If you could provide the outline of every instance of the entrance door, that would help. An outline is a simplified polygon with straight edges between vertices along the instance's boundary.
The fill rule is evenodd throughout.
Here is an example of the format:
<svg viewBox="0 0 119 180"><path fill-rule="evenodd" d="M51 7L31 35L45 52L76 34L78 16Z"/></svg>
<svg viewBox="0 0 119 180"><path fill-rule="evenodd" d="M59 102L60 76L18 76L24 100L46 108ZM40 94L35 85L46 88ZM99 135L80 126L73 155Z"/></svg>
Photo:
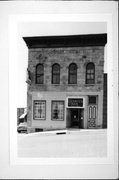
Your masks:
<svg viewBox="0 0 119 180"><path fill-rule="evenodd" d="M83 109L73 109L72 107L71 112L71 127L73 127L76 128L74 127L79 128L83 128Z"/></svg>
<svg viewBox="0 0 119 180"><path fill-rule="evenodd" d="M97 106L95 105L90 105L88 108L88 128L95 128L96 127L96 123L97 111Z"/></svg>
<svg viewBox="0 0 119 180"><path fill-rule="evenodd" d="M79 118L78 109L72 109L71 112L71 127L78 127L79 123Z"/></svg>

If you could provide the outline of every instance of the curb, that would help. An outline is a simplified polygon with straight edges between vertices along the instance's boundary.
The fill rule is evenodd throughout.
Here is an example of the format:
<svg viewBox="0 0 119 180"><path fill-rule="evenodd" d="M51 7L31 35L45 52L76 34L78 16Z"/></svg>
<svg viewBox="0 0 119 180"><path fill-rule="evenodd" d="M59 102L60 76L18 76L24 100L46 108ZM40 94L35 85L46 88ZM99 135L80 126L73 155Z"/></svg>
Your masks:
<svg viewBox="0 0 119 180"><path fill-rule="evenodd" d="M85 133L89 132L89 133L93 132L97 132L102 131L103 132L107 130L108 129L82 129L76 130L78 129L74 130L59 130L49 131L37 132L26 134L23 135L25 136L29 136L36 135L34 136L41 135L45 135L43 136L48 135L59 135L74 134L82 133L87 132Z"/></svg>
<svg viewBox="0 0 119 180"><path fill-rule="evenodd" d="M59 130L55 131L45 131L41 132L31 133L27 134L28 136L35 135L50 135L63 134L67 134L69 132L66 130Z"/></svg>

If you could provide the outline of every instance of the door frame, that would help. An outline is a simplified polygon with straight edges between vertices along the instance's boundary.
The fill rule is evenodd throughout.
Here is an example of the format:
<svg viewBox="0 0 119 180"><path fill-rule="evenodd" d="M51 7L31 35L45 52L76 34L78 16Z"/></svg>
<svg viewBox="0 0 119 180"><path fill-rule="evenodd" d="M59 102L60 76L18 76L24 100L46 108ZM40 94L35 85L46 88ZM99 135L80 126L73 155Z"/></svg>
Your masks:
<svg viewBox="0 0 119 180"><path fill-rule="evenodd" d="M81 126L79 124L77 125L78 128L84 128L84 108L66 108L67 110L66 110L67 115L66 115L66 127L68 127L68 128L72 128L73 126L71 125L72 124L72 117L71 117L72 116L72 113L76 109L78 111L78 121L79 121L79 123L80 123L81 120L83 121L81 122ZM82 113L83 114L83 118L80 117L80 119L79 119L79 113ZM69 115L71 116L69 117ZM68 120L67 118L69 118ZM81 111L82 111L82 112ZM69 114L68 114L69 113ZM70 124L70 125L69 125Z"/></svg>

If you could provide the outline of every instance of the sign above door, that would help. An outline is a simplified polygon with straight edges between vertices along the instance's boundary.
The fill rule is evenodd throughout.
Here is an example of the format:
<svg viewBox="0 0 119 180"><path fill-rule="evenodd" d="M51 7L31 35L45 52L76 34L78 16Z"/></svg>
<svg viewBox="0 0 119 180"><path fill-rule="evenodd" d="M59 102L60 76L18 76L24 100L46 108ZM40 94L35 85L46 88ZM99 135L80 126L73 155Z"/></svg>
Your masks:
<svg viewBox="0 0 119 180"><path fill-rule="evenodd" d="M83 107L83 98L76 98L78 99L74 98L76 99L72 98L68 98L68 106L72 106L77 107L78 106Z"/></svg>
<svg viewBox="0 0 119 180"><path fill-rule="evenodd" d="M67 108L84 108L84 97L67 97Z"/></svg>

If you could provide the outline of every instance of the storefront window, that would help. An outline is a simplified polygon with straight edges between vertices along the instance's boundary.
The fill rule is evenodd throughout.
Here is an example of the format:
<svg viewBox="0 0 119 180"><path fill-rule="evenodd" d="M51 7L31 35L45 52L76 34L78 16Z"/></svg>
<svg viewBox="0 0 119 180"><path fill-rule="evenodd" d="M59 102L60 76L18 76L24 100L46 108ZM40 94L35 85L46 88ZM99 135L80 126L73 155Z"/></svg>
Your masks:
<svg viewBox="0 0 119 180"><path fill-rule="evenodd" d="M64 120L64 101L52 101L52 120Z"/></svg>
<svg viewBox="0 0 119 180"><path fill-rule="evenodd" d="M32 110L34 110L33 114L34 116L34 120L45 120L46 118L46 101L35 100L34 103L34 109Z"/></svg>

